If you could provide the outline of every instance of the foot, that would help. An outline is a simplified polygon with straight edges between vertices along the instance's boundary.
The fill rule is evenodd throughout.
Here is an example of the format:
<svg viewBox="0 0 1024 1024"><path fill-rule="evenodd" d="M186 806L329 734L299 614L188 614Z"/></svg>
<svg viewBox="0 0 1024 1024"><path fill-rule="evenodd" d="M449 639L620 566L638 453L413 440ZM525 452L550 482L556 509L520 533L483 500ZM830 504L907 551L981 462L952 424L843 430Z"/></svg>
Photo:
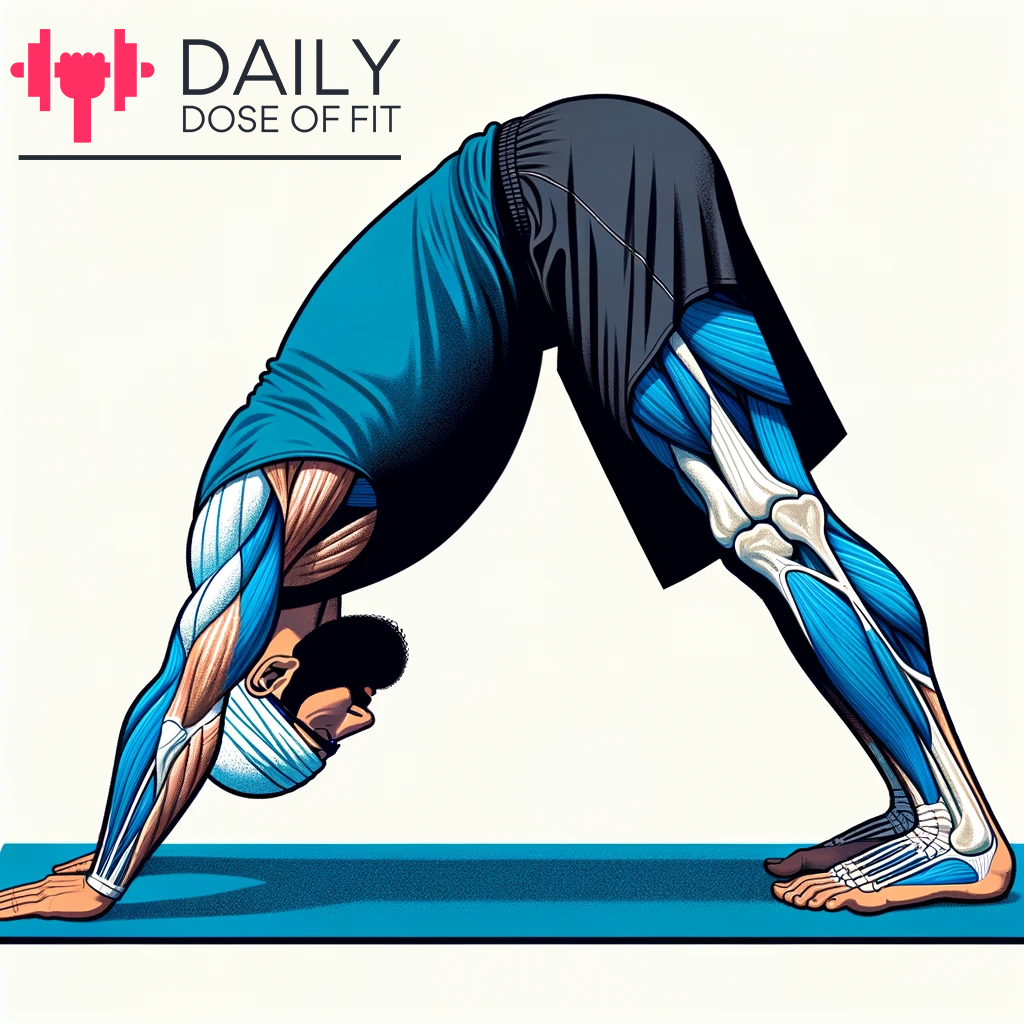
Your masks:
<svg viewBox="0 0 1024 1024"><path fill-rule="evenodd" d="M789 905L803 909L850 910L861 913L874 913L893 908L941 900L988 901L998 899L1008 891L1013 881L1013 856L1004 838L996 836L990 849L975 855L959 854L950 844L951 823L946 808L941 803L918 808L918 826L907 834L879 845L869 852L842 862L826 872L806 874L787 882L777 882L772 887L773 896Z"/></svg>
<svg viewBox="0 0 1024 1024"><path fill-rule="evenodd" d="M83 874L50 875L39 881L16 887L0 892L0 921L4 920L35 917L74 920L94 918L103 914L115 903L89 886Z"/></svg>
<svg viewBox="0 0 1024 1024"><path fill-rule="evenodd" d="M854 858L894 838L904 835L914 827L915 819L912 806L908 801L906 805L897 804L884 814L871 818L816 846L797 849L784 858L768 858L763 862L766 871L779 878L788 878L808 872L824 872L847 860Z"/></svg>
<svg viewBox="0 0 1024 1024"><path fill-rule="evenodd" d="M767 872L780 879L786 879L809 872L824 872L844 861L858 856L887 841L892 836L871 840L866 840L835 845L821 844L817 846L797 849L784 858L766 858L763 863Z"/></svg>

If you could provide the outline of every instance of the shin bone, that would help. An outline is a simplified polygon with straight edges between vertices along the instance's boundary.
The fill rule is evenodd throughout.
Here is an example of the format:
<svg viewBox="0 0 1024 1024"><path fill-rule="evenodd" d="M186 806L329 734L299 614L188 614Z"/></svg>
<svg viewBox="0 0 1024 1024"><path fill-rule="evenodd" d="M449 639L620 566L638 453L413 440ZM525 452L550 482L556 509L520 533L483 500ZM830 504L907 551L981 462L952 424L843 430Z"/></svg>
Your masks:
<svg viewBox="0 0 1024 1024"><path fill-rule="evenodd" d="M958 811L959 819L950 837L952 848L963 855L975 855L987 850L992 845L994 837L987 819L971 786L951 751L939 726L932 717L926 705L932 731L931 753L942 777L947 783L957 807L954 814Z"/></svg>
<svg viewBox="0 0 1024 1024"><path fill-rule="evenodd" d="M826 515L820 500L813 495L806 494L795 500L781 500L773 507L771 517L780 532L763 523L736 537L735 548L741 560L773 581L803 625L800 615L785 580L787 572L798 571L811 575L842 593L850 603L866 630L871 630L886 646L900 670L910 681L934 690L931 679L908 666L874 622L868 610L850 582L828 543L825 531ZM973 855L988 849L994 837L973 789L950 750L935 716L919 691L912 684L912 689L928 723L930 736L928 748L935 779L956 825L950 838L951 845L959 853ZM814 551L833 575L831 579L794 561L792 548L783 538L801 542Z"/></svg>

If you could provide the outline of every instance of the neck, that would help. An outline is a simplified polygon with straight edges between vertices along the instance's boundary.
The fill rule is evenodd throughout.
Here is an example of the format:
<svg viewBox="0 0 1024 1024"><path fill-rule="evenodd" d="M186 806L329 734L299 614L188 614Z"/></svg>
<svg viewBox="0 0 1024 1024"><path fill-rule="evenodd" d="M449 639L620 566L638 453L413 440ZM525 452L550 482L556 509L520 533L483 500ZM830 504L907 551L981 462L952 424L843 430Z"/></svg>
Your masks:
<svg viewBox="0 0 1024 1024"><path fill-rule="evenodd" d="M290 641L293 646L317 627L325 622L337 619L340 615L340 598L333 598L326 601L294 608L282 609L278 616L275 631L275 646L279 646L284 642Z"/></svg>

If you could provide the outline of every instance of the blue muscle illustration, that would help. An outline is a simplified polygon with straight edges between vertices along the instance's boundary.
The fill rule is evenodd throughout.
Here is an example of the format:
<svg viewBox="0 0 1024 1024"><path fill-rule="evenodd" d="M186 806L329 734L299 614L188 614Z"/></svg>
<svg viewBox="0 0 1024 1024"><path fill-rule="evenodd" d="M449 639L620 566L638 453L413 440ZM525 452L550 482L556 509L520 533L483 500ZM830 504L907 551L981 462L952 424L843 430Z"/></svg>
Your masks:
<svg viewBox="0 0 1024 1024"><path fill-rule="evenodd" d="M209 776L227 791L253 798L288 793L318 774L341 741L375 724L368 703L405 671L405 640L341 614L342 597L403 572L441 547L485 500L511 458L529 414L546 350L557 349L557 372L645 557L661 585L669 588L718 560L761 596L799 664L867 752L889 788L888 809L824 842L766 863L777 899L798 906L871 912L938 899L984 901L1002 897L1013 885L1014 857L978 785L938 692L922 611L908 585L891 564L835 515L809 474L846 434L745 231L722 163L694 127L664 108L626 97L594 96L557 101L473 135L350 241L309 293L255 386L219 434L199 483L189 553L191 593L179 616L160 671L125 718L97 851L60 866L46 883L0 893L0 921L6 916L98 916L122 895Z"/></svg>
<svg viewBox="0 0 1024 1024"><path fill-rule="evenodd" d="M917 825L908 833L832 869L838 880L848 880L869 891L893 884L918 884L942 872L973 881L985 876L994 841L971 788L938 730L921 689L934 689L923 620L915 598L897 572L828 510L802 463L784 414L789 398L752 313L721 293L689 305L679 327L636 389L632 411L633 428L644 445L673 472L684 493L708 515L714 538L725 548L732 548L742 563L771 580L788 603L813 651L841 698L877 742L874 753L887 759L914 798ZM949 807L959 815L954 827Z"/></svg>
<svg viewBox="0 0 1024 1024"><path fill-rule="evenodd" d="M132 857L145 824L150 820L166 782L167 770L194 736L220 719L222 692L212 696L204 715L193 722L169 714L182 680L187 658L199 638L234 605L238 612L226 626L236 634L224 678L233 683L244 675L259 655L273 624L281 575L283 530L281 511L262 472L247 474L217 491L201 510L192 531L190 554L193 593L182 609L161 671L132 708L122 730L108 812L89 884L108 895L119 895L132 866Z"/></svg>

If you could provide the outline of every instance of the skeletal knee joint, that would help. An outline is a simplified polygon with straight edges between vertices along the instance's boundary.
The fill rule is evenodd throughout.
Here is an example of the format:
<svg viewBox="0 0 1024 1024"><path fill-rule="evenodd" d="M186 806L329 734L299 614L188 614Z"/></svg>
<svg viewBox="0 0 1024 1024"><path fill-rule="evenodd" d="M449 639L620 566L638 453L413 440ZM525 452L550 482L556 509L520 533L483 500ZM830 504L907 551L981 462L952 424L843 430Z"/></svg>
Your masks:
<svg viewBox="0 0 1024 1024"><path fill-rule="evenodd" d="M742 532L736 536L733 546L741 562L757 571L779 585L785 570L793 565L792 556L794 552L792 545L784 538L774 526L766 523L759 523L750 529Z"/></svg>
<svg viewBox="0 0 1024 1024"><path fill-rule="evenodd" d="M729 547L738 533L749 526L751 522L725 483L706 462L689 452L674 445L672 451L680 469L700 493L707 508L712 533L718 543L725 547Z"/></svg>
<svg viewBox="0 0 1024 1024"><path fill-rule="evenodd" d="M825 534L826 514L822 503L815 495L808 493L795 498L784 498L776 502L771 509L771 518L782 534L788 539L805 543L820 556L830 552Z"/></svg>

